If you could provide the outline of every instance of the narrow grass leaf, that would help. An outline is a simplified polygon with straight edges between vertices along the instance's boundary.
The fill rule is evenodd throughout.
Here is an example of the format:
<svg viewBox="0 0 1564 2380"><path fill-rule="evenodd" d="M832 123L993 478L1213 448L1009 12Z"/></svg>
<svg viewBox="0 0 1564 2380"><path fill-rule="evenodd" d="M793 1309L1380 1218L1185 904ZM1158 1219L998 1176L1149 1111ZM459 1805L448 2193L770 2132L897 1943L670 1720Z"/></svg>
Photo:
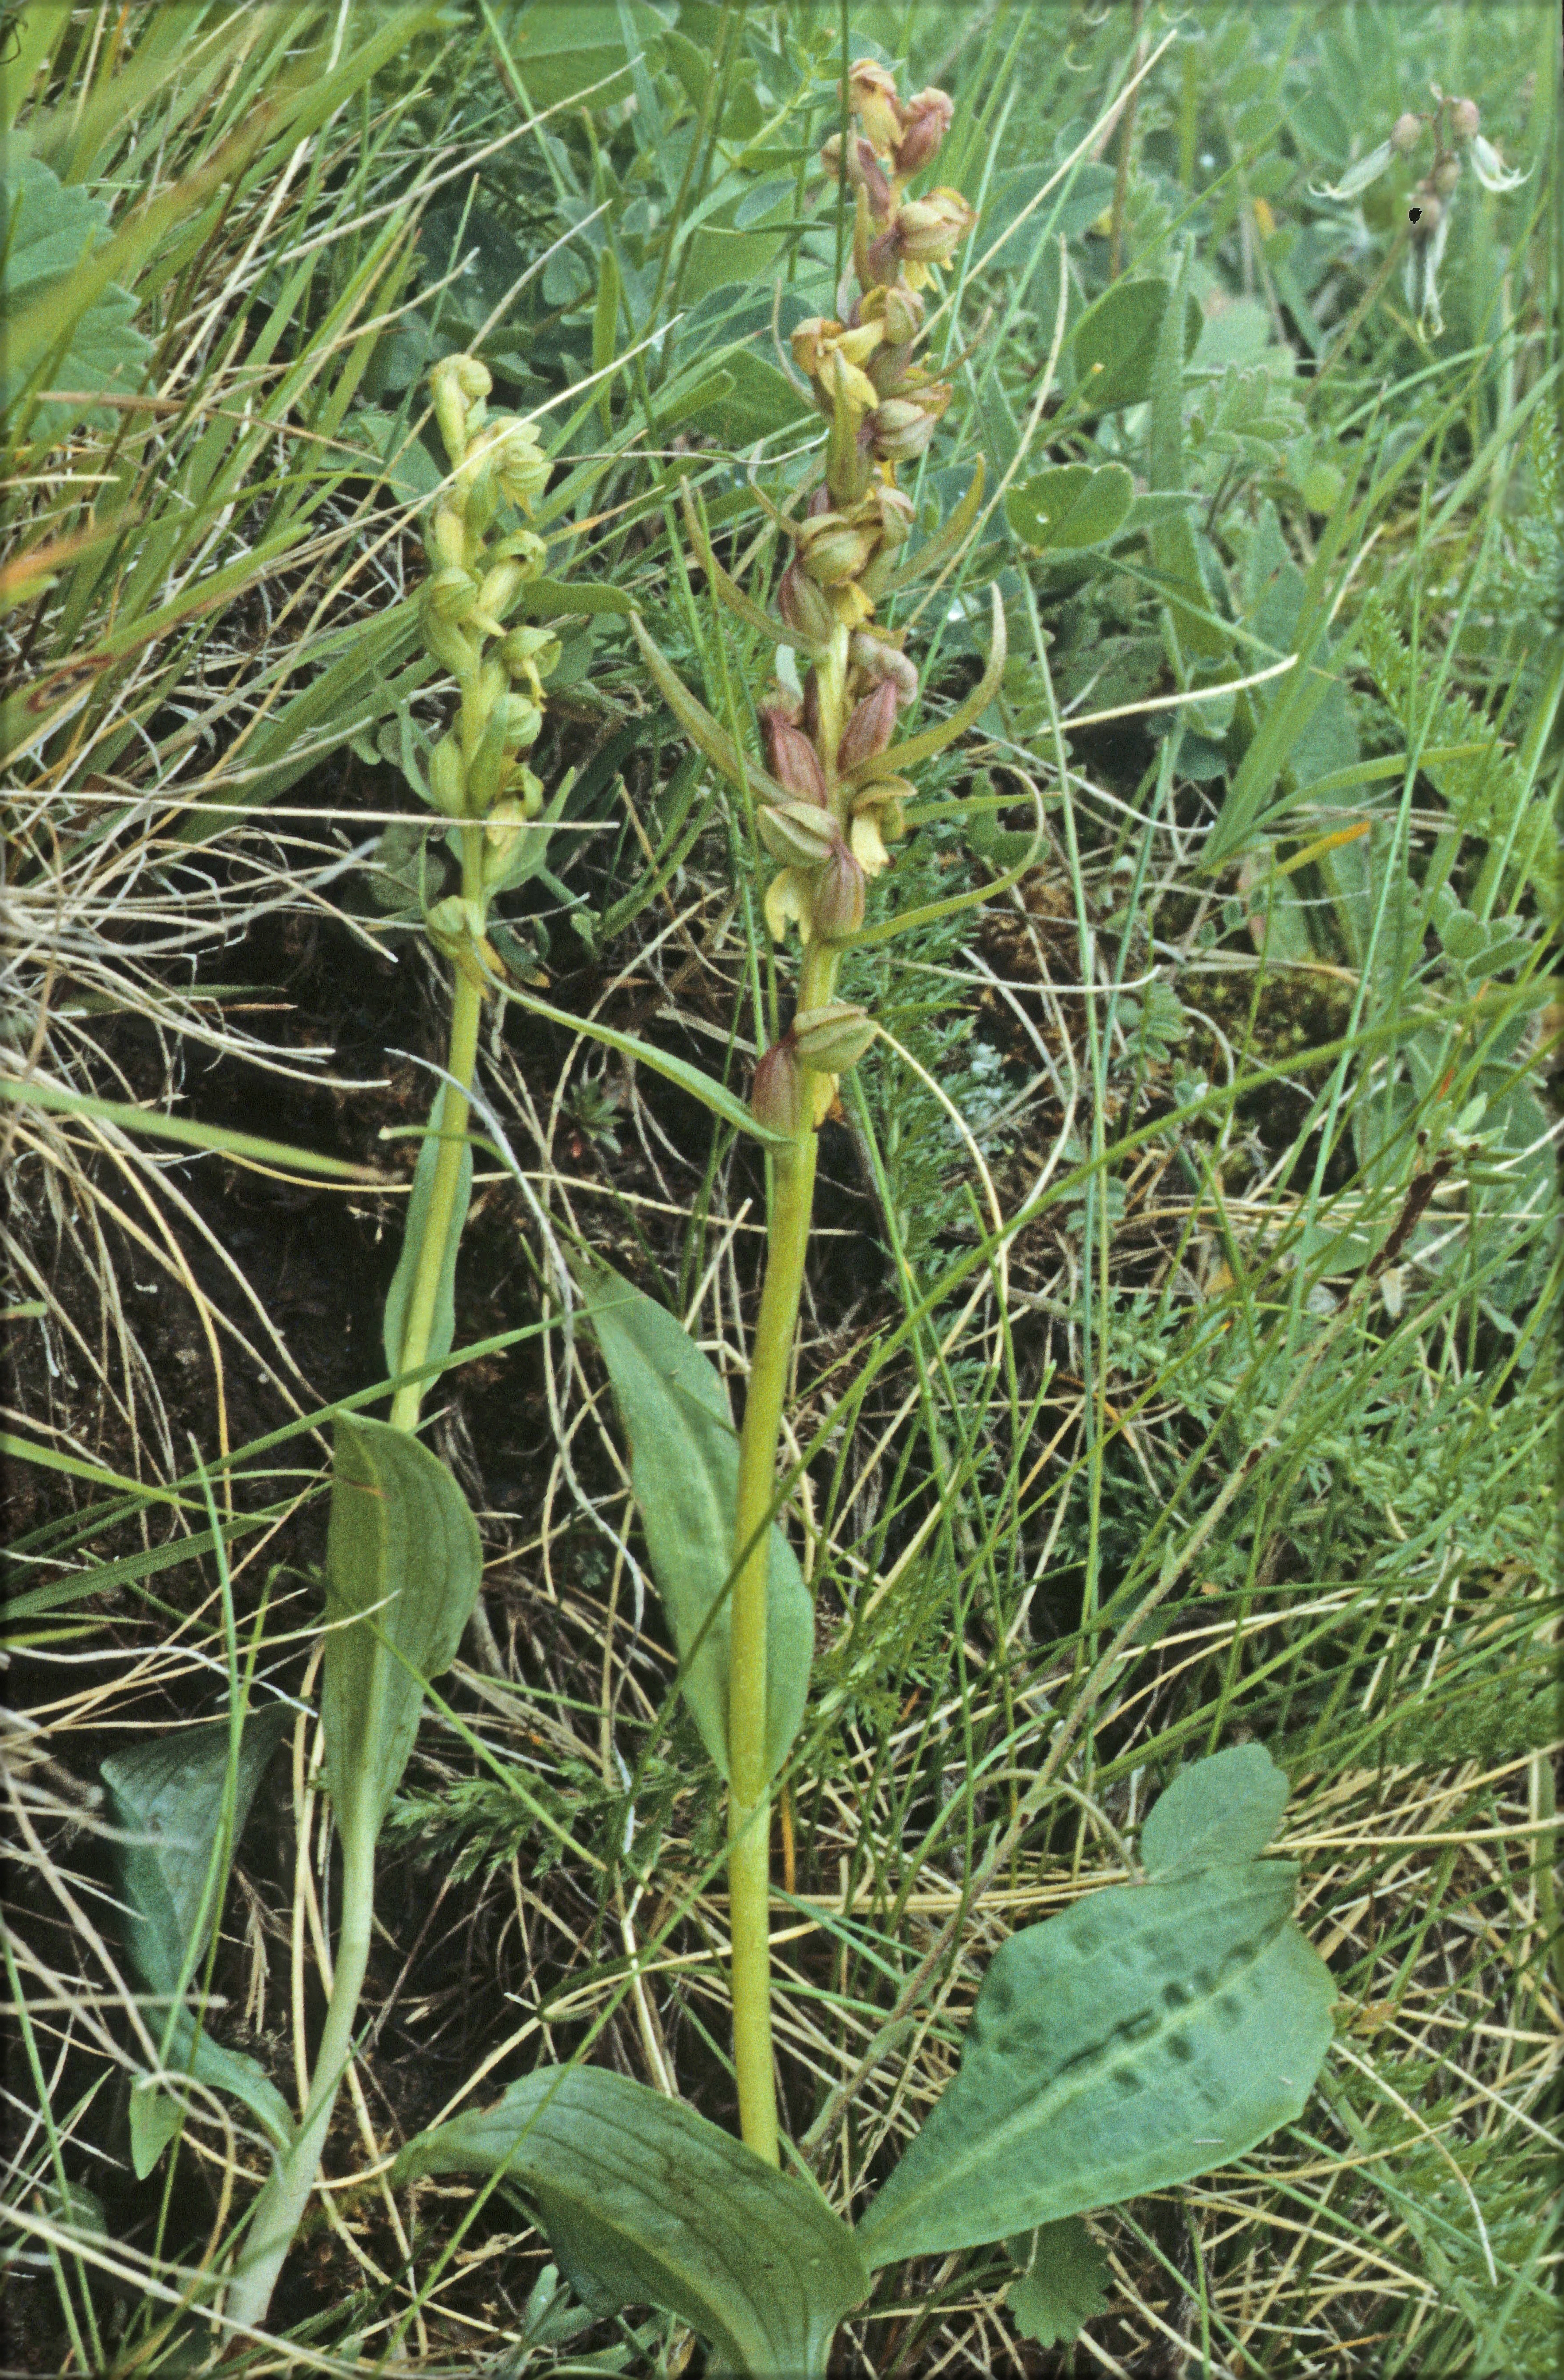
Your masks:
<svg viewBox="0 0 1564 2380"><path fill-rule="evenodd" d="M30 1079L0 1079L0 1099L15 1105L34 1105L51 1112L87 1118L228 1157L334 1178L376 1183L384 1179L375 1169L286 1145L115 1101L103 1099Z"/></svg>
<svg viewBox="0 0 1564 2380"><path fill-rule="evenodd" d="M504 2173L531 2197L576 2290L601 2310L643 2302L665 2309L691 2325L733 2372L812 2380L825 2373L830 2339L840 2320L867 2296L870 2279L853 2233L806 2182L781 2173L687 2107L607 2070L581 2067L541 2070L513 2084L494 2107L455 2119L412 2141L399 2160L394 2180L452 2172Z"/></svg>
<svg viewBox="0 0 1564 2380"><path fill-rule="evenodd" d="M713 1760L727 1778L731 1583L737 1499L738 1445L724 1382L672 1314L604 1267L590 1275L588 1308L609 1373L631 1451L632 1477L652 1567L682 1662L684 1692ZM770 1531L767 1668L767 1774L779 1769L803 1717L813 1646L813 1608L796 1558L779 1526Z"/></svg>

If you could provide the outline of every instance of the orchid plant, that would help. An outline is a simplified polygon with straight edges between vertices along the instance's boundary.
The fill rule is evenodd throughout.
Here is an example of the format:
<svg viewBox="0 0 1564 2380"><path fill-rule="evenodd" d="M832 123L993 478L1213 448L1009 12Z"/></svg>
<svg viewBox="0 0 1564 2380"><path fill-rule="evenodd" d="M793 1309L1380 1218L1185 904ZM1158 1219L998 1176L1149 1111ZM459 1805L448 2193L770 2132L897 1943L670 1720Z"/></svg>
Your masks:
<svg viewBox="0 0 1564 2380"><path fill-rule="evenodd" d="M748 1110L686 1067L679 1078L763 1144L769 1160L767 1257L742 1426L734 1440L723 1382L668 1310L583 1258L584 1300L625 1423L647 1548L680 1657L680 1685L728 1787L734 2061L742 2140L673 2098L594 2064L543 2068L406 2144L393 2179L473 2172L524 2190L588 2318L647 2302L691 2325L724 2372L823 2374L838 2322L868 2296L876 2266L1005 2240L1034 2337L1068 2337L1097 2301L1097 2264L1082 2213L1227 2163L1302 2111L1330 2034L1328 1973L1291 1921L1296 1869L1263 1855L1284 1809L1288 1782L1255 1744L1192 1763L1170 1783L1140 1833L1141 1878L1100 1891L1003 1945L979 1991L959 2072L855 2228L803 2171L782 2173L773 2068L769 1949L770 1802L805 1710L813 1611L782 1526L777 1451L811 1225L818 1127L878 1028L863 1006L836 996L845 954L986 895L982 887L892 921L869 919L866 894L908 827L915 770L969 726L991 700L1005 658L1001 605L979 684L938 724L900 732L921 682L905 631L879 616L888 599L954 561L976 521L983 477L912 554L913 505L897 474L928 449L952 390L919 356L928 293L976 220L954 189L907 193L941 148L952 106L936 89L903 102L882 67L862 61L847 78L852 128L821 153L854 223L835 316L800 323L792 353L827 427L816 476L770 513L790 550L769 612L725 572L686 489L685 523L714 598L777 650L777 677L757 704L766 758L752 760L688 690L637 617L631 623L651 676L696 746L746 801L771 861L764 914L779 949L796 934L800 964L794 1017L758 1059ZM490 908L554 812L528 763L558 644L546 627L510 624L544 556L527 517L548 468L529 424L488 415L489 373L458 355L432 373L433 407L451 466L428 523L422 634L458 689L455 723L431 754L427 792L461 871L460 889L427 905L427 930L452 967L450 1049L412 1185L404 1247L384 1315L390 1418L336 1423L320 1707L327 1784L343 1855L339 1928L327 2015L297 2122L267 2084L181 2050L185 2075L249 2097L273 2160L224 2275L219 2314L231 2332L255 2334L306 2212L353 2042L371 1939L378 1835L413 1747L427 1683L449 1666L474 1606L482 1558L475 1522L450 1471L416 1435L424 1390L452 1351L455 1266L470 1189L469 1109L484 999L508 986L489 934ZM268 1737L252 1742L222 1845L211 1832L200 1877L171 1895L154 1846L126 1887L164 1908L164 1935L134 1950L151 1990L180 1998L200 1957ZM171 1817L179 1795L210 1798L216 1742L116 1775L125 1808ZM1014 1841L1051 1796L1052 1755L1017 1817ZM173 2122L141 2125L151 2162L178 2127Z"/></svg>

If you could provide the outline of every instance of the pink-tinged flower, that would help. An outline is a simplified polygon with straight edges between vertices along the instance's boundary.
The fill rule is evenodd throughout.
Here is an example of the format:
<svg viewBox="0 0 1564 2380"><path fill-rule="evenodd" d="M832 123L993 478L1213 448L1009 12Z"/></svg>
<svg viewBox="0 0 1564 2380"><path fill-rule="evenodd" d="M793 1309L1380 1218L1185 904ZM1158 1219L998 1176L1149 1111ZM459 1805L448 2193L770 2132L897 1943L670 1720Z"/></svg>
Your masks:
<svg viewBox="0 0 1564 2380"><path fill-rule="evenodd" d="M834 1073L855 1065L871 1044L877 1029L865 1010L856 1003L840 1002L797 1013L789 1032L801 1062L807 1069Z"/></svg>
<svg viewBox="0 0 1564 2380"><path fill-rule="evenodd" d="M922 263L946 263L976 223L976 212L957 191L941 186L919 200L909 201L900 208L894 220L901 253L911 261Z"/></svg>
<svg viewBox="0 0 1564 2380"><path fill-rule="evenodd" d="M806 523L799 535L799 558L806 574L821 585L832 589L856 577L871 559L881 540L874 529L850 526L840 514L826 513L814 522Z"/></svg>
<svg viewBox="0 0 1564 2380"><path fill-rule="evenodd" d="M894 732L897 710L897 689L893 679L887 676L855 706L843 730L837 755L838 771L843 775L877 757L888 747Z"/></svg>
<svg viewBox="0 0 1564 2380"><path fill-rule="evenodd" d="M753 1115L763 1129L792 1138L797 1137L805 1120L805 1087L803 1073L789 1038L770 1047L758 1061L753 1081L750 1104Z"/></svg>
<svg viewBox="0 0 1564 2380"><path fill-rule="evenodd" d="M892 152L903 136L903 114L897 97L894 78L875 61L858 60L849 69L849 103L858 117L864 133L875 152L883 156Z"/></svg>
<svg viewBox="0 0 1564 2380"><path fill-rule="evenodd" d="M932 86L917 93L902 110L904 129L893 153L894 169L899 179L908 179L929 163L936 154L949 128L953 114L953 103L949 94Z"/></svg>
<svg viewBox="0 0 1564 2380"><path fill-rule="evenodd" d="M862 926L865 913L866 883L864 870L845 844L838 841L821 869L812 889L813 930L824 941L837 941L850 939Z"/></svg>
<svg viewBox="0 0 1564 2380"><path fill-rule="evenodd" d="M1451 103L1449 115L1450 129L1457 139L1471 140L1479 132L1481 118L1477 104L1469 98L1461 98Z"/></svg>
<svg viewBox="0 0 1564 2380"><path fill-rule="evenodd" d="M789 867L809 869L820 867L828 860L838 841L838 829L830 812L810 801L762 804L757 810L757 832L770 856Z"/></svg>
<svg viewBox="0 0 1564 2380"><path fill-rule="evenodd" d="M759 714L771 776L796 800L824 807L828 797L822 765L811 741L780 707L764 706Z"/></svg>
<svg viewBox="0 0 1564 2380"><path fill-rule="evenodd" d="M858 631L851 638L850 656L853 664L876 683L883 679L894 684L898 704L903 708L916 698L919 682L916 669L907 656L885 636Z"/></svg>

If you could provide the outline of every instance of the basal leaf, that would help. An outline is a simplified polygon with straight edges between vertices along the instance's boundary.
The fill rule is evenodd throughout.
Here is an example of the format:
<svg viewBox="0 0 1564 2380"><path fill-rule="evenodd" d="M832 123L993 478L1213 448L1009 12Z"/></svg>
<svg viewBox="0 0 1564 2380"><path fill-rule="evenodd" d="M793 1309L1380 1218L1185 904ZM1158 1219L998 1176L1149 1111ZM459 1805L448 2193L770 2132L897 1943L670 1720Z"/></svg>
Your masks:
<svg viewBox="0 0 1564 2380"><path fill-rule="evenodd" d="M1108 2258L1077 2216L1036 2228L1006 2242L1008 2252L1023 2272L1008 2291L1005 2303L1021 2335L1046 2348L1073 2342L1084 2324L1106 2311L1109 2299Z"/></svg>
<svg viewBox="0 0 1564 2380"><path fill-rule="evenodd" d="M1126 466L1115 462L1094 468L1086 464L1070 464L1045 468L1012 491L1005 503L1006 516L1016 534L1027 543L1052 551L1084 549L1110 540L1128 519L1134 496L1134 479Z"/></svg>
<svg viewBox="0 0 1564 2380"><path fill-rule="evenodd" d="M344 1416L335 1425L333 1483L327 1546L326 1636L321 1707L330 1789L340 1831L372 1844L403 1774L416 1737L425 1682L449 1668L476 1599L482 1563L478 1529L462 1492L446 1466L412 1434L381 1422Z"/></svg>
<svg viewBox="0 0 1564 2380"><path fill-rule="evenodd" d="M652 1568L685 1670L683 1689L708 1748L724 1777L728 1776L729 1585L734 1551L738 1451L726 1389L715 1370L670 1312L603 1267L591 1275L588 1308L610 1376L631 1451L632 1477ZM780 1768L803 1717L813 1646L813 1609L797 1560L779 1526L770 1536L767 1679L767 1776Z"/></svg>
<svg viewBox="0 0 1564 2380"><path fill-rule="evenodd" d="M394 1379L401 1371L408 1307L425 1234L441 1148L442 1122L450 1089L443 1083L437 1090L429 1132L421 1144L409 1198L402 1249L383 1309L383 1344L388 1375ZM455 1274L459 1244L470 1200L473 1163L470 1140L462 1148L455 1204L450 1220L428 1347L423 1360L437 1361L448 1354L455 1336Z"/></svg>
<svg viewBox="0 0 1564 2380"><path fill-rule="evenodd" d="M63 353L50 371L48 386L86 395L133 388L152 347L132 325L137 299L111 283L82 305L72 302L73 275L106 236L108 209L78 185L66 185L39 159L21 152L8 165L0 185L0 345L8 321L21 310L48 298L57 314L57 336L70 327ZM51 433L74 418L111 424L115 417L101 406L85 414L79 405L40 407L30 428L32 438ZM0 371L0 417L8 411L33 367L30 358L13 371Z"/></svg>
<svg viewBox="0 0 1564 2380"><path fill-rule="evenodd" d="M178 1990L181 1975L203 1956L226 1885L226 1868L214 1865L221 1827L224 1790L231 1755L229 1723L224 1718L134 1744L101 1764L111 1822L127 1839L113 1845L120 1889L129 1912L121 1920L127 1949L150 1993L169 1998ZM233 1841L237 1842L260 1780L292 1718L288 1706L274 1703L249 1714L240 1735L234 1797Z"/></svg>
<svg viewBox="0 0 1564 2380"><path fill-rule="evenodd" d="M295 2130L291 2109L258 2062L247 2054L229 2049L203 2031L198 2033L190 2010L181 2009L164 2062L169 2072L187 2072L198 2082L225 2091L253 2114L273 2148L286 2151ZM129 2115L132 2163L139 2179L147 2179L182 2119L182 2110L175 2098L151 2077L143 2077L132 2088Z"/></svg>
<svg viewBox="0 0 1564 2380"><path fill-rule="evenodd" d="M806 2181L783 2175L687 2107L602 2068L544 2069L513 2084L493 2108L458 2118L415 2139L400 2155L394 2180L449 2172L504 2173L531 2197L577 2293L604 2310L644 2301L674 2313L711 2345L726 2368L754 2375L822 2376L835 2325L868 2293L869 2277L853 2233Z"/></svg>
<svg viewBox="0 0 1564 2380"><path fill-rule="evenodd" d="M1109 1888L1012 1938L997 1954L980 1990L958 2072L859 2228L870 2265L974 2246L1169 2185L1231 2162L1302 2111L1330 2037L1333 1984L1325 1964L1289 1921L1296 1871L1289 1863L1270 1861L1196 1871L1142 1886Z"/></svg>
<svg viewBox="0 0 1564 2380"><path fill-rule="evenodd" d="M1240 1864L1260 1857L1279 1827L1288 1796L1288 1779L1258 1742L1232 1747L1185 1767L1158 1798L1141 1832L1140 1857L1149 1876L1159 1878L1206 1867Z"/></svg>

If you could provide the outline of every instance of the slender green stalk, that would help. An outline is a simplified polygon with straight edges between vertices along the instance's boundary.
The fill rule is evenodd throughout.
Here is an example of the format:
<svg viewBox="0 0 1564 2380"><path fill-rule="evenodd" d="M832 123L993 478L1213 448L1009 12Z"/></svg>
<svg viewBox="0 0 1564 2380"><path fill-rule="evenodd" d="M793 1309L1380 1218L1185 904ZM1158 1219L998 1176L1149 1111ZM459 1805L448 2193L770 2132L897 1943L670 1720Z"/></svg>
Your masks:
<svg viewBox="0 0 1564 2380"><path fill-rule="evenodd" d="M441 1140L428 1219L409 1302L399 1367L405 1372L417 1369L426 1358L456 1204L481 1015L482 991L479 978L459 963L455 968L447 1071L455 1082L446 1084L437 1110ZM426 1382L406 1381L394 1392L389 1417L393 1427L416 1428ZM464 894L470 897L480 863L481 829L464 830Z"/></svg>
<svg viewBox="0 0 1564 2380"><path fill-rule="evenodd" d="M807 1109L794 1145L778 1150L772 1162L766 1268L740 1441L734 1551L746 1548L732 1593L729 1746L731 1780L729 1881L734 2040L742 2139L772 2165L779 2161L770 2001L770 1803L767 1792L767 1670L768 1561L781 1424L809 1234L818 1148L818 1130ZM824 1006L830 999L838 953L817 942L806 960L801 1007Z"/></svg>
<svg viewBox="0 0 1564 2380"><path fill-rule="evenodd" d="M367 1967L373 1922L374 1843L358 1829L345 1838L342 1911L331 2000L321 2035L309 2101L291 2147L278 2164L255 2204L244 2250L228 2288L224 2312L230 2321L257 2328L264 2319L273 2289L310 2197L341 2081L350 2060L358 2004Z"/></svg>

